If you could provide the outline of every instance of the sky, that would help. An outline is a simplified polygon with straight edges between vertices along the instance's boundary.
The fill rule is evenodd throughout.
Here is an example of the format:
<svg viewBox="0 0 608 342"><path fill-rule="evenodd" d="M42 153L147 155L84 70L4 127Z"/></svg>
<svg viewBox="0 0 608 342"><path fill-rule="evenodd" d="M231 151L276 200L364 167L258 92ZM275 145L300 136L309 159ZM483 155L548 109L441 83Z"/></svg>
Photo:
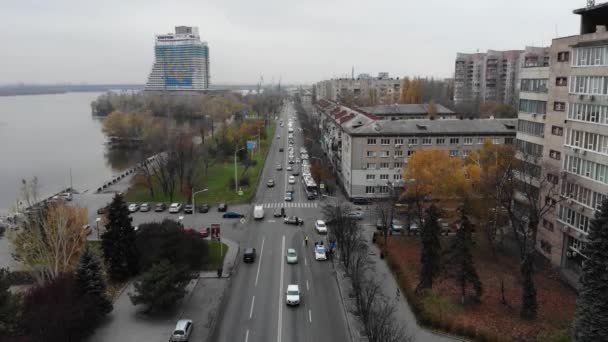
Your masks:
<svg viewBox="0 0 608 342"><path fill-rule="evenodd" d="M548 46L553 38L578 34L579 16L572 13L573 9L584 7L587 0L246 0L102 0L0 0L0 29L3 33L0 51L0 84L22 83L145 83L153 62L154 35L173 31L176 25L198 26L202 39L209 43L211 82L215 84L256 84L262 76L266 84L281 79L283 84L307 84L334 77L349 75L353 66L356 74L389 72L391 76L425 76L442 78L453 76L455 53L494 50L522 49L526 46Z"/></svg>

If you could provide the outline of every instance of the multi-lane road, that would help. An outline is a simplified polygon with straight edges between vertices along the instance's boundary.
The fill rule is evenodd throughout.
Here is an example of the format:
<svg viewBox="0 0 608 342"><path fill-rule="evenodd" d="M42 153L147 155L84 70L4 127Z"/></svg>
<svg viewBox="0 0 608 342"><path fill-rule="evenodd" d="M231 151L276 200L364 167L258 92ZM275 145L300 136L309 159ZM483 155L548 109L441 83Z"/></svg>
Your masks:
<svg viewBox="0 0 608 342"><path fill-rule="evenodd" d="M313 251L314 241L323 239L314 230L314 220L323 218L318 200L307 200L302 188L300 176L296 178L294 201L283 203L290 171L286 171L288 156L288 120L297 118L293 103L287 102L279 116L284 125L277 128L252 205L262 203L265 207L265 219L258 221L249 220L245 226L245 236L240 248L252 247L257 250L257 258L254 263L241 263L233 278L226 304L221 313L212 341L239 342L351 341L331 261L315 261ZM302 302L296 307L286 306L285 293L288 284L299 284ZM304 226L285 225L281 218L273 218L274 208L285 207L286 215L294 215L304 219ZM294 155L299 158L299 150L305 138L299 128L299 122L294 119ZM288 248L296 248L299 264L286 264L285 256ZM276 184L273 188L268 188L265 183L272 178ZM306 234L309 238L308 246L303 243ZM282 165L283 171L275 170L278 164ZM282 147L284 152L278 151Z"/></svg>

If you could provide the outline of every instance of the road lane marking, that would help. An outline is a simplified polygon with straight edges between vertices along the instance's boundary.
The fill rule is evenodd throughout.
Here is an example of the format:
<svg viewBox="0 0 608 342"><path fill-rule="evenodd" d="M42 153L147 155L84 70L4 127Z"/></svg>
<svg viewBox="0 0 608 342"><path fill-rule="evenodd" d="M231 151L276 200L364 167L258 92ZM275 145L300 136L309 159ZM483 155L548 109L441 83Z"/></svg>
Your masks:
<svg viewBox="0 0 608 342"><path fill-rule="evenodd" d="M309 291L309 284L307 279L306 282L307 291Z"/></svg>
<svg viewBox="0 0 608 342"><path fill-rule="evenodd" d="M255 286L257 286L260 269L262 261L263 251L264 247L265 237L263 237L261 248L259 261L258 263L258 267L256 275Z"/></svg>
<svg viewBox="0 0 608 342"><path fill-rule="evenodd" d="M283 291L284 266L283 258L282 256L286 253L284 252L285 246L285 234L282 237L282 244L280 257L281 262L280 277L279 301L278 305L279 307L277 338L277 342L281 342L282 336L282 316L283 304L282 299Z"/></svg>
<svg viewBox="0 0 608 342"><path fill-rule="evenodd" d="M312 323L312 320L311 311L309 308L309 322Z"/></svg>
<svg viewBox="0 0 608 342"><path fill-rule="evenodd" d="M252 300L250 311L250 315L249 318L251 319L252 317L254 305L255 299L255 295L254 297L253 295Z"/></svg>
<svg viewBox="0 0 608 342"><path fill-rule="evenodd" d="M246 333L245 342L248 342L249 330L247 330Z"/></svg>
<svg viewBox="0 0 608 342"><path fill-rule="evenodd" d="M307 259L305 256L304 260L305 262L305 266L307 266Z"/></svg>

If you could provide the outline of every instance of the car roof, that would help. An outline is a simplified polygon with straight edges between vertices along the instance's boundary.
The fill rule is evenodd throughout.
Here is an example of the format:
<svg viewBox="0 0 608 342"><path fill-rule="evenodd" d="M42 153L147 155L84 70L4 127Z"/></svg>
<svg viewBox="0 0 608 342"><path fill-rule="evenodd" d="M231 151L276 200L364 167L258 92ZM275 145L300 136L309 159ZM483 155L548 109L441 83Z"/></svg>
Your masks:
<svg viewBox="0 0 608 342"><path fill-rule="evenodd" d="M255 249L250 247L249 248L245 248L244 253L247 254L253 253Z"/></svg>
<svg viewBox="0 0 608 342"><path fill-rule="evenodd" d="M286 251L289 253L293 253L291 252L295 253L296 252L294 248L290 248Z"/></svg>
<svg viewBox="0 0 608 342"><path fill-rule="evenodd" d="M176 330L183 330L188 323L192 323L192 320L186 319L179 319L176 325Z"/></svg>
<svg viewBox="0 0 608 342"><path fill-rule="evenodd" d="M294 284L291 284L287 286L287 290L289 291L290 290L295 290L299 291L299 286Z"/></svg>
<svg viewBox="0 0 608 342"><path fill-rule="evenodd" d="M178 203L171 203L171 206L177 206L180 204Z"/></svg>
<svg viewBox="0 0 608 342"><path fill-rule="evenodd" d="M320 225L323 224L324 226L325 222L322 220L317 220L316 223Z"/></svg>

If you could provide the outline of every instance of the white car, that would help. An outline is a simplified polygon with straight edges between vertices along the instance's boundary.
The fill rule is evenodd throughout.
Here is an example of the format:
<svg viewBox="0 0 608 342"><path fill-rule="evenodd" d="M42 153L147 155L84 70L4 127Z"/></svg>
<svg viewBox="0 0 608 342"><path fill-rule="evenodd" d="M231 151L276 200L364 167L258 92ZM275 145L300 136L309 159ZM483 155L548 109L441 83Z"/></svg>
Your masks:
<svg viewBox="0 0 608 342"><path fill-rule="evenodd" d="M299 305L300 303L300 295L299 286L294 284L291 284L287 286L286 297L286 304L289 305Z"/></svg>
<svg viewBox="0 0 608 342"><path fill-rule="evenodd" d="M315 225L315 230L320 234L327 234L327 227L324 221L322 220L316 220Z"/></svg>
<svg viewBox="0 0 608 342"><path fill-rule="evenodd" d="M289 176L289 184L295 184L295 177L293 176Z"/></svg>
<svg viewBox="0 0 608 342"><path fill-rule="evenodd" d="M315 251L314 249L315 255L315 260L319 260L317 261L323 260L327 260L326 252L325 249L324 245L319 243L315 245Z"/></svg>
<svg viewBox="0 0 608 342"><path fill-rule="evenodd" d="M132 204L129 204L128 208L129 212L133 213L138 211L139 209L139 205L134 203L130 203Z"/></svg>
<svg viewBox="0 0 608 342"><path fill-rule="evenodd" d="M290 264L296 264L298 263L298 259L296 251L292 248L290 248L287 250L286 259L287 263Z"/></svg>
<svg viewBox="0 0 608 342"><path fill-rule="evenodd" d="M180 203L172 203L169 208L169 213L178 213L180 212L182 208L182 204Z"/></svg>

